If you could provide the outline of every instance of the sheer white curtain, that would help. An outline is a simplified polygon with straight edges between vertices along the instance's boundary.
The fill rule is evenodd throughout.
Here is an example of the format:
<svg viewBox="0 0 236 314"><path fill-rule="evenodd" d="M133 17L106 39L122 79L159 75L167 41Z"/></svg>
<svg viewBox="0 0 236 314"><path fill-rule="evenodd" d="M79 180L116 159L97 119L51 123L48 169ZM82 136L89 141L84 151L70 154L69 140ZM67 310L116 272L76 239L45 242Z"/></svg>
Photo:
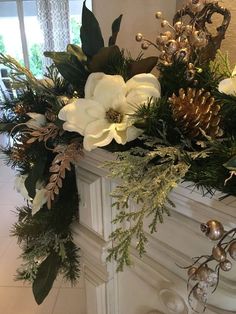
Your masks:
<svg viewBox="0 0 236 314"><path fill-rule="evenodd" d="M44 37L44 44L43 51L64 51L67 45L70 41L69 18L69 0L36 0L37 4L38 15L41 27ZM50 61L45 59L45 65L49 65Z"/></svg>

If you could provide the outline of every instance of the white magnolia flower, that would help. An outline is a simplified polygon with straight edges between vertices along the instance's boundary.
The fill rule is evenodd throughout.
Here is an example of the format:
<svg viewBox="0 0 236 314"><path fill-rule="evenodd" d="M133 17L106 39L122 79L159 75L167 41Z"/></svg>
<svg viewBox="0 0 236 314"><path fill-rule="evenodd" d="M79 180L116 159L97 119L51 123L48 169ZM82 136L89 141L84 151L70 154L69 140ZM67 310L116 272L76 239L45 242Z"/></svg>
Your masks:
<svg viewBox="0 0 236 314"><path fill-rule="evenodd" d="M34 199L32 199L29 195L27 190L25 186L25 180L27 179L28 175L17 175L15 181L15 188L24 198L25 199L32 202L32 215L33 215L40 210L41 207L47 202L46 193L46 189L43 188L44 184L42 181L37 181L36 186L36 193Z"/></svg>
<svg viewBox="0 0 236 314"><path fill-rule="evenodd" d="M42 114L30 112L26 114L31 118L31 119L26 122L27 127L33 129L37 129L41 127L45 126L46 122L46 119L44 115Z"/></svg>
<svg viewBox="0 0 236 314"><path fill-rule="evenodd" d="M24 198L25 199L30 201L31 199L28 194L28 192L25 186L25 181L28 175L17 175L15 179L15 181L14 186L17 192L21 194Z"/></svg>
<svg viewBox="0 0 236 314"><path fill-rule="evenodd" d="M134 127L130 115L136 111L140 105L147 103L152 98L160 98L160 86L159 82L153 74L140 74L133 77L125 83L124 79L118 75L107 75L103 73L91 73L87 81L85 87L85 99L75 99L61 109L59 113L59 118L65 122L63 126L64 130L73 132L77 132L84 136L84 148L89 151L95 148L108 145L113 139L120 144L124 144L137 138L143 131Z"/></svg>
<svg viewBox="0 0 236 314"><path fill-rule="evenodd" d="M46 202L47 204L47 198L46 194L47 190L43 188L41 189L36 189L36 194L33 200L32 205L32 215L36 214L41 208Z"/></svg>
<svg viewBox="0 0 236 314"><path fill-rule="evenodd" d="M222 93L226 93L224 94L236 96L236 65L235 67L230 78L225 79L220 82L219 85L218 90Z"/></svg>

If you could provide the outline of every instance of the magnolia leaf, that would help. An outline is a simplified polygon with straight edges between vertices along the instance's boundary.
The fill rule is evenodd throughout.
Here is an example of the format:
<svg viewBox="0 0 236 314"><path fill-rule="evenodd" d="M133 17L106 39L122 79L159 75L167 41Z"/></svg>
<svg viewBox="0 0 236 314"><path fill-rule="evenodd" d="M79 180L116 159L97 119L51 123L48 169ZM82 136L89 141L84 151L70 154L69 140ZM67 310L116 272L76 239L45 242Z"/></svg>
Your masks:
<svg viewBox="0 0 236 314"><path fill-rule="evenodd" d="M110 46L112 47L107 47L101 48L97 54L93 56L93 57L90 63L89 64L89 70L92 72L105 72L105 69L104 69L109 63L109 61L116 57L116 56L121 57L121 53L119 48L117 47L119 46Z"/></svg>
<svg viewBox="0 0 236 314"><path fill-rule="evenodd" d="M85 68L85 66L75 55L68 52L46 52L43 54L47 57L50 57L54 62L57 68L61 75L77 89L85 85L88 75L88 73ZM83 81L82 83L80 82Z"/></svg>
<svg viewBox="0 0 236 314"><path fill-rule="evenodd" d="M39 306L44 300L47 296L50 291L57 276L60 264L60 257L55 253L51 253L41 264L38 269L35 280L34 280L32 288L33 288L33 293L36 301Z"/></svg>
<svg viewBox="0 0 236 314"><path fill-rule="evenodd" d="M85 54L89 57L91 57L95 55L103 46L104 48L104 42L99 24L96 18L92 12L87 8L85 3L86 1L85 0L83 4L82 17L82 24L80 32L80 35L82 43L82 49Z"/></svg>
<svg viewBox="0 0 236 314"><path fill-rule="evenodd" d="M36 185L37 181L42 179L44 172L47 156L43 155L42 155L35 163L33 167L29 173L25 181L25 186L27 190L30 197L33 198L35 197L36 191Z"/></svg>
<svg viewBox="0 0 236 314"><path fill-rule="evenodd" d="M77 59L81 62L86 62L87 60L87 58L85 54L84 54L82 49L78 45L70 44L67 47L67 52L77 57Z"/></svg>
<svg viewBox="0 0 236 314"><path fill-rule="evenodd" d="M158 58L156 57L147 57L147 58L136 61L131 62L129 65L129 71L130 77L132 77L138 74L143 73L150 73L156 65L158 60Z"/></svg>
<svg viewBox="0 0 236 314"><path fill-rule="evenodd" d="M109 39L109 46L112 46L116 44L117 35L118 35L120 28L120 26L123 15L121 15L116 19L115 19L112 25L112 35Z"/></svg>
<svg viewBox="0 0 236 314"><path fill-rule="evenodd" d="M236 171L236 155L233 157L223 165L223 166L231 171Z"/></svg>

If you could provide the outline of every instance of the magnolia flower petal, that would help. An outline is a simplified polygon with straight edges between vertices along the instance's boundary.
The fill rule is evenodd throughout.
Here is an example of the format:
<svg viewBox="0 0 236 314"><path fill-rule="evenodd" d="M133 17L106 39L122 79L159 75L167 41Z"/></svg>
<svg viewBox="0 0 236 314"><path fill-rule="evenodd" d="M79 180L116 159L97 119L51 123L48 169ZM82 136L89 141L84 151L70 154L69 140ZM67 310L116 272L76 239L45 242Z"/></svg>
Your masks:
<svg viewBox="0 0 236 314"><path fill-rule="evenodd" d="M87 113L92 110L95 110L96 106L100 105L96 102L92 100L83 99L79 99L63 107L60 111L58 115L59 119L66 121L63 125L63 129L72 132L77 132L83 135L86 128L88 124L95 120L95 117L94 117Z"/></svg>
<svg viewBox="0 0 236 314"><path fill-rule="evenodd" d="M42 207L47 201L47 196L46 194L47 190L45 189L39 189L41 190L36 190L36 194L33 200L32 205L32 215L35 215Z"/></svg>
<svg viewBox="0 0 236 314"><path fill-rule="evenodd" d="M127 96L127 100L128 106L126 112L129 113L134 113L138 108L140 106L147 103L151 98L155 99L159 99L160 97L160 91L155 88L151 86L142 86L138 88L136 88L134 89L129 92Z"/></svg>
<svg viewBox="0 0 236 314"><path fill-rule="evenodd" d="M126 129L124 130L120 130L122 131L116 130L117 131L113 133L113 135L115 140L118 144L122 144L123 145L127 143L127 133Z"/></svg>
<svg viewBox="0 0 236 314"><path fill-rule="evenodd" d="M160 94L161 92L161 88L160 84L158 80L153 74L149 73L147 74L144 73L136 75L126 82L127 93L131 90L137 88L139 88L144 85L145 86L151 86L158 90Z"/></svg>
<svg viewBox="0 0 236 314"><path fill-rule="evenodd" d="M110 109L113 102L115 98L118 98L124 96L126 91L126 86L124 80L121 76L117 75L105 75L97 84L94 91L94 99L102 105L106 110Z"/></svg>
<svg viewBox="0 0 236 314"><path fill-rule="evenodd" d="M45 115L37 113L32 112L28 112L27 114L31 119L26 122L26 124L28 128L32 128L33 129L42 127L46 124L46 120Z"/></svg>
<svg viewBox="0 0 236 314"><path fill-rule="evenodd" d="M106 132L110 130L111 126L111 124L105 119L102 119L94 121L87 125L87 126L84 133L85 136L91 136L95 138L99 138L100 137Z"/></svg>
<svg viewBox="0 0 236 314"><path fill-rule="evenodd" d="M218 90L222 93L224 93L228 95L236 95L236 77L231 77L233 78L228 78L221 81L219 84Z"/></svg>
<svg viewBox="0 0 236 314"><path fill-rule="evenodd" d="M95 88L98 83L105 75L104 73L98 72L96 73L94 73L90 74L85 85L85 99L92 99L94 96L94 92Z"/></svg>
<svg viewBox="0 0 236 314"><path fill-rule="evenodd" d="M107 145L110 144L113 139L113 135L111 131L109 130L105 132L99 137L95 137L91 135L85 136L84 139L83 143L84 147L85 150L90 151L98 147L102 147Z"/></svg>
<svg viewBox="0 0 236 314"><path fill-rule="evenodd" d="M14 187L18 193L19 193L25 198L23 199L30 200L31 200L31 199L28 194L28 192L25 186L25 181L28 176L29 175L17 175L15 179Z"/></svg>
<svg viewBox="0 0 236 314"><path fill-rule="evenodd" d="M140 136L143 132L144 131L133 126L132 126L128 128L127 131L127 142L133 141L134 140Z"/></svg>
<svg viewBox="0 0 236 314"><path fill-rule="evenodd" d="M104 107L99 104L98 105L89 107L86 111L90 116L97 120L98 119L103 119L105 117L106 113L106 111Z"/></svg>

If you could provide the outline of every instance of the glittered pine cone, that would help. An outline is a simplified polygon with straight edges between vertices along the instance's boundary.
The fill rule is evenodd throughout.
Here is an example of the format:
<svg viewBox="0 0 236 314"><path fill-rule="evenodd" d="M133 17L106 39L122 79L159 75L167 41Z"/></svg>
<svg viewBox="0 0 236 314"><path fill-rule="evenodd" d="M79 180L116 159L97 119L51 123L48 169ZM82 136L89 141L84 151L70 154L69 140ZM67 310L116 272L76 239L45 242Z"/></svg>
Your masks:
<svg viewBox="0 0 236 314"><path fill-rule="evenodd" d="M191 138L195 138L202 134L201 129L208 136L214 138L222 136L223 132L219 126L220 122L220 114L219 116L220 106L215 101L214 97L211 96L211 94L203 89L188 88L186 93L184 89L179 89L179 97L174 94L169 99L172 109L173 117L176 122L178 126L185 135Z"/></svg>

